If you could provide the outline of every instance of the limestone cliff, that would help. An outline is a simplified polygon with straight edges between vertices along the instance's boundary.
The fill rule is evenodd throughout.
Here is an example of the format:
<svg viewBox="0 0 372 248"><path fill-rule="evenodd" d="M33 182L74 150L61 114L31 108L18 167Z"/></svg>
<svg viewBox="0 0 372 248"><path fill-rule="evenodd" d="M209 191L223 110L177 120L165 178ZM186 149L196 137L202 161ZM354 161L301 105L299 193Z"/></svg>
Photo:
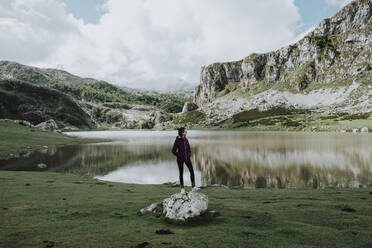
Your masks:
<svg viewBox="0 0 372 248"><path fill-rule="evenodd" d="M248 90L257 83L286 83L293 89L300 91L306 88L310 83L329 83L339 79L345 79L354 77L372 70L372 18L372 0L354 0L332 17L324 20L311 32L295 44L280 49L272 52L261 54L252 54L239 61L223 63L216 63L207 66L203 66L201 70L200 83L195 89L193 101L200 106L212 101L230 83L238 83L241 88Z"/></svg>

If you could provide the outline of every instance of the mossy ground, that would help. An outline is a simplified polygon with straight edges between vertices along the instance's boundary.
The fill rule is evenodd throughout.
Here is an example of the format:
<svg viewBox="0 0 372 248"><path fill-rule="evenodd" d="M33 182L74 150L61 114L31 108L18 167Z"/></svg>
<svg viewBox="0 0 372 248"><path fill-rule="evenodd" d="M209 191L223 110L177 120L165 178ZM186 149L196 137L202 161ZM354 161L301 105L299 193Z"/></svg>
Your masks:
<svg viewBox="0 0 372 248"><path fill-rule="evenodd" d="M346 189L247 189L215 187L203 187L200 191L208 195L209 201L208 209L217 211L220 216L189 226L175 225L150 215L138 216L138 211L142 208L178 192L180 188L167 185L148 185L104 182L85 177L68 174L33 172L22 172L0 171L0 247L45 247L53 245L57 247L136 247L140 244L149 244L143 247L281 247L372 247L372 188ZM156 230L169 229L173 234L156 234Z"/></svg>
<svg viewBox="0 0 372 248"><path fill-rule="evenodd" d="M205 120L207 116L206 115L204 112L198 110L194 110L189 112L183 113L179 113L174 116L173 121L169 124L167 125L166 129L172 130L180 127L181 125L196 124L200 122Z"/></svg>
<svg viewBox="0 0 372 248"><path fill-rule="evenodd" d="M351 133L353 129L358 129L359 132L361 128L366 127L370 130L372 130L372 112L360 114L350 114L346 113L332 114L315 113L309 114L304 110L303 111L299 110L293 111L293 113L289 114L284 110L278 109L270 109L272 110L260 112L256 110L246 111L233 116L232 118L218 124L214 129L230 129L260 131L310 131L308 130L317 131L333 131L344 130Z"/></svg>
<svg viewBox="0 0 372 248"><path fill-rule="evenodd" d="M351 132L357 128L359 133L363 127L367 127L370 133L372 129L372 112L357 114L340 113L336 114L309 113L305 110L297 110L293 111L279 108L261 112L257 110L244 111L235 115L231 118L210 126L199 126L196 121L189 129L194 130L229 130L264 131L342 131ZM175 126L169 125L166 130L172 130Z"/></svg>
<svg viewBox="0 0 372 248"><path fill-rule="evenodd" d="M94 143L106 141L108 140L104 139L88 139L78 138L59 133L47 131L42 131L37 129L24 126L13 122L7 121L0 121L0 159L6 159L10 157L10 154L16 155L26 153L27 151L40 149L44 146L54 146L69 145L87 143Z"/></svg>

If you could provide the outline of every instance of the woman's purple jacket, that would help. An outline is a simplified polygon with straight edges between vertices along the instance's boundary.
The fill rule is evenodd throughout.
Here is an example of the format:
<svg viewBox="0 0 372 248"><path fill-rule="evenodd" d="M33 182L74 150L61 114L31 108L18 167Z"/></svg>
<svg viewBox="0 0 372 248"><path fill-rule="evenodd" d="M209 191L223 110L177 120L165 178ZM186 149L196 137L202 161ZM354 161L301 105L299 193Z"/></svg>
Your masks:
<svg viewBox="0 0 372 248"><path fill-rule="evenodd" d="M177 136L174 142L173 149L172 147L172 152L176 157L177 155L177 160L182 161L190 161L191 151L189 143L187 138L182 138L181 136Z"/></svg>

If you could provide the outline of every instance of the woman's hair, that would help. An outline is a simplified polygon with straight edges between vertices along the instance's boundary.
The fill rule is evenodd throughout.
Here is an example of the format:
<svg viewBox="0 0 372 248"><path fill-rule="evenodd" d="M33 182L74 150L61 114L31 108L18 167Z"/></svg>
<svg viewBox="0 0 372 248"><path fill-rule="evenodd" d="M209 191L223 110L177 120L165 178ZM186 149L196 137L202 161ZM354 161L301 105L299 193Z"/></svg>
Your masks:
<svg viewBox="0 0 372 248"><path fill-rule="evenodd" d="M180 127L179 129L178 127L178 135L181 136L182 136L183 131L184 133L185 128L184 127Z"/></svg>

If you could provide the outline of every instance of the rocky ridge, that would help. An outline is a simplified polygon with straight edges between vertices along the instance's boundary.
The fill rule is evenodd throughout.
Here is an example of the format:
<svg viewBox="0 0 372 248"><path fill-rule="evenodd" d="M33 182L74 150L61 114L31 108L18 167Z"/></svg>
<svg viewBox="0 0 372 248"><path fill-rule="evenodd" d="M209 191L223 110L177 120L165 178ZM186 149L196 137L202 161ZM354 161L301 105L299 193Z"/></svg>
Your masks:
<svg viewBox="0 0 372 248"><path fill-rule="evenodd" d="M195 89L193 100L199 106L199 110L205 112L211 118L206 121L211 123L231 117L235 113L254 108L265 109L275 106L283 106L289 108L309 108L324 111L326 106L328 111L366 111L372 107L372 103L369 99L372 94L372 88L365 84L370 84L370 77L366 79L364 75L370 75L372 68L372 19L372 2L368 0L354 0L335 15L322 21L315 29L295 44L280 49L272 52L260 54L252 54L242 60L223 63L215 63L207 66L203 66L201 70L200 83ZM313 84L323 84L329 86L343 80L349 82L338 89L325 88L304 93ZM257 94L253 93L253 89L263 84L267 89ZM243 91L243 95L232 94L235 89ZM289 90L273 89L277 84ZM357 100L353 101L349 96L355 95Z"/></svg>

